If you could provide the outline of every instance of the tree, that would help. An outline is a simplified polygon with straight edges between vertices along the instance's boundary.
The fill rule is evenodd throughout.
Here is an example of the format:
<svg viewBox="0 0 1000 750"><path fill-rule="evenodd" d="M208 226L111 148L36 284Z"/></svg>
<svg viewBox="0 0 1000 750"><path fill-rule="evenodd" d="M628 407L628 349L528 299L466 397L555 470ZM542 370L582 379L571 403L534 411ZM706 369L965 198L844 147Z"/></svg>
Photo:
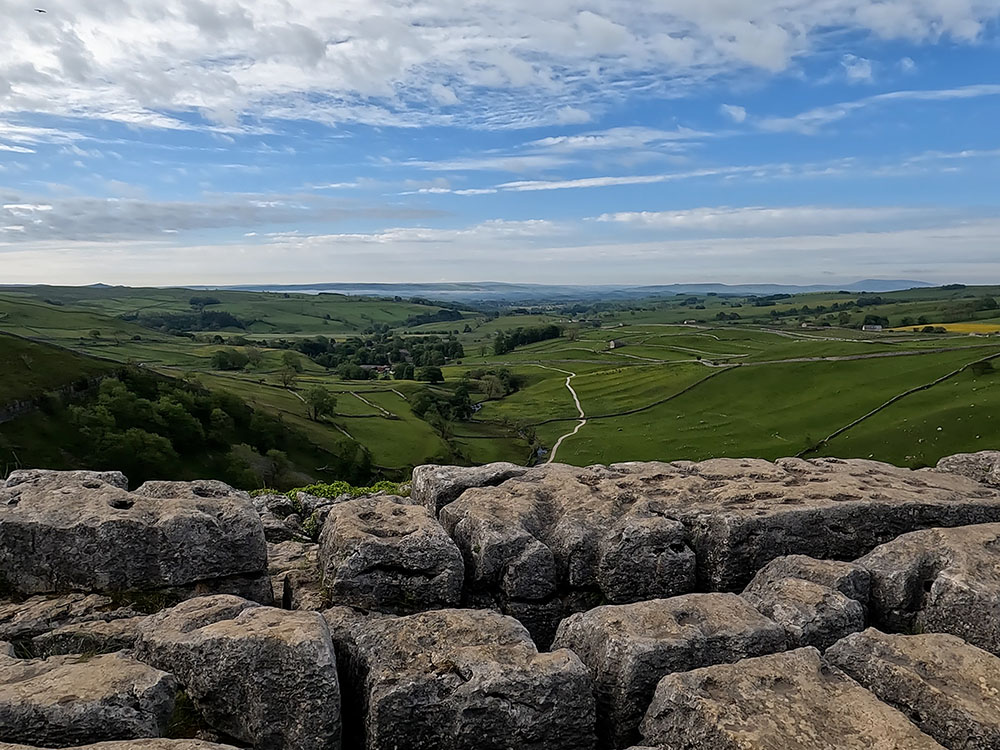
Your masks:
<svg viewBox="0 0 1000 750"><path fill-rule="evenodd" d="M500 378L495 375L487 374L480 380L479 387L480 391L485 395L487 399L495 399L500 398L505 395L506 391L505 387Z"/></svg>
<svg viewBox="0 0 1000 750"><path fill-rule="evenodd" d="M294 369L288 368L284 368L278 372L278 377L279 381L284 388L289 388L293 387L297 378L297 373Z"/></svg>
<svg viewBox="0 0 1000 750"><path fill-rule="evenodd" d="M439 383L445 381L440 367L432 366L427 366L420 369L417 374L417 380L433 383Z"/></svg>
<svg viewBox="0 0 1000 750"><path fill-rule="evenodd" d="M303 368L301 357L293 351L285 351L282 355L282 361L285 368L290 369L296 372L302 372Z"/></svg>
<svg viewBox="0 0 1000 750"><path fill-rule="evenodd" d="M415 380L415 369L413 363L403 362L398 364L393 371L394 378L398 380Z"/></svg>
<svg viewBox="0 0 1000 750"><path fill-rule="evenodd" d="M307 390L304 396L310 419L314 421L319 421L322 416L333 414L336 406L337 400L335 396L323 387L319 386L314 386Z"/></svg>
<svg viewBox="0 0 1000 750"><path fill-rule="evenodd" d="M254 346L249 346L244 349L244 354L247 356L250 366L254 367L255 369L259 367L262 361L262 353L260 349Z"/></svg>

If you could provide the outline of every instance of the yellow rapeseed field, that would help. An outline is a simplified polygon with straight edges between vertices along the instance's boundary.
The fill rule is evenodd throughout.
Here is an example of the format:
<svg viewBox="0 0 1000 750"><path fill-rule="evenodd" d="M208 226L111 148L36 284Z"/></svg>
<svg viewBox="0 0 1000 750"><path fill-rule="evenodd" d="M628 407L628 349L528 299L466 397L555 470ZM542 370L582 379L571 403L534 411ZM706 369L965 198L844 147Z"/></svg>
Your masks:
<svg viewBox="0 0 1000 750"><path fill-rule="evenodd" d="M931 323L930 326L945 328L947 331L957 333L972 333L987 334L1000 332L1000 323ZM915 328L920 329L924 326L908 326L904 327L898 327L890 330L899 331L911 331Z"/></svg>

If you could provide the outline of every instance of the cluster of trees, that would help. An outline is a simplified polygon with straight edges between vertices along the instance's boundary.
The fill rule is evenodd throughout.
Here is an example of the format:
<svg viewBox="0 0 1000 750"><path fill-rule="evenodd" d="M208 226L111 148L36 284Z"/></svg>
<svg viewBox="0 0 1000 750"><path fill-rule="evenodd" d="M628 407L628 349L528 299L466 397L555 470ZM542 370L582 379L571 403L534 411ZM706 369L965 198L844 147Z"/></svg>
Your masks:
<svg viewBox="0 0 1000 750"><path fill-rule="evenodd" d="M436 366L428 366L417 368L411 363L407 362L403 362L396 365L393 371L393 378L397 380L415 380L424 382L428 382L433 384L443 382L444 378L441 368Z"/></svg>
<svg viewBox="0 0 1000 750"><path fill-rule="evenodd" d="M428 312L412 316L406 319L403 324L404 327L412 327L432 323L457 321L462 320L462 313L456 309L441 309L434 312Z"/></svg>
<svg viewBox="0 0 1000 750"><path fill-rule="evenodd" d="M191 475L185 470L195 466L203 473L242 487L277 486L301 481L303 475L295 470L287 452L316 451L306 438L279 419L255 410L233 394L210 391L194 383L163 378L135 368L122 368L115 377L103 380L94 401L66 407L69 427L77 432L75 441L81 464L93 468L122 470L135 484L150 479ZM352 448L339 455L330 455L328 463L342 476L365 480L372 474L368 455ZM306 400L315 419L332 409L328 398L311 397Z"/></svg>
<svg viewBox="0 0 1000 750"><path fill-rule="evenodd" d="M427 368L439 368L447 362L464 357L464 350L460 342L452 336L447 337L429 336L406 338L383 333L364 338L353 337L339 342L322 336L290 342L283 340L273 342L272 346L291 348L303 354L321 366L337 372L338 378L354 380L374 379L379 377L378 371L372 368L382 366L393 367L394 376L398 379L431 379L419 377L421 371L431 372ZM404 364L409 364L410 368L399 368Z"/></svg>
<svg viewBox="0 0 1000 750"><path fill-rule="evenodd" d="M151 329L174 334L178 334L193 331L215 331L234 328L239 329L246 329L248 324L228 312L200 309L187 313L176 313L146 310L138 312L128 313L121 316L122 320L132 321Z"/></svg>
<svg viewBox="0 0 1000 750"><path fill-rule="evenodd" d="M479 369L467 372L463 377L464 382L476 381L478 389L487 399L498 399L518 391L523 385L524 377L513 374L508 368L500 368L496 369Z"/></svg>
<svg viewBox="0 0 1000 750"><path fill-rule="evenodd" d="M221 304L221 301L217 298L209 296L194 296L189 299L189 305L194 308L200 310L207 306Z"/></svg>
<svg viewBox="0 0 1000 750"><path fill-rule="evenodd" d="M494 355L500 355L505 354L520 346L541 341L559 338L562 334L562 329L554 324L535 327L522 327L512 330L498 332L494 340Z"/></svg>
<svg viewBox="0 0 1000 750"><path fill-rule="evenodd" d="M451 423L469 420L474 410L468 387L464 384L460 384L451 394L438 393L429 389L423 389L414 397L411 403L412 412L429 423L444 437L448 437L452 434Z"/></svg>

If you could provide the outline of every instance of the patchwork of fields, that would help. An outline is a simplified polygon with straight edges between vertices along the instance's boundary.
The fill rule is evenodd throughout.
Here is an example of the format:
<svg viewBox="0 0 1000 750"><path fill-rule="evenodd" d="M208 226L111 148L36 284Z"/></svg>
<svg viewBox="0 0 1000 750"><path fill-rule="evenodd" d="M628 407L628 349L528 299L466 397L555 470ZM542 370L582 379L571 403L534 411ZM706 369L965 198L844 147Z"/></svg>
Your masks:
<svg viewBox="0 0 1000 750"><path fill-rule="evenodd" d="M168 376L195 379L209 389L231 393L301 432L322 449L353 442L364 448L377 475L397 479L422 462L543 461L562 437L556 460L580 465L633 460L694 460L717 456L777 457L797 454L871 457L909 466L929 465L942 455L997 445L1000 404L1000 363L968 366L1000 355L1000 338L978 335L995 325L976 313L969 321L945 324L948 334L898 327L870 333L821 321L777 318L769 311L798 305L808 310L844 301L843 295L803 295L763 308L710 297L699 300L705 309L692 312L690 302L646 305L591 314L586 320L560 310L499 315L467 310L445 312L455 320L424 323L422 316L441 314L441 308L418 302L236 292L209 293L219 299L210 307L236 316L246 328L183 335L143 326L141 312L154 309L180 315L191 313L190 290L24 288L0 293L0 329L112 362L133 363ZM456 338L466 355L441 367L445 382L431 386L411 380L344 380L302 355L295 383L282 385L279 376L288 351L272 346L277 336L288 340L319 335L340 340L382 326L403 337L434 335ZM864 313L939 320L954 311L954 293L913 290L913 297L864 307ZM461 386L468 387L475 409L471 419L441 426L417 415L413 404L423 393L448 398ZM563 328L563 336L494 355L493 342L497 332L552 323ZM260 360L240 372L214 370L212 358L221 346L243 348L252 343ZM50 377L0 378L0 401L58 385ZM520 388L506 396L487 398L475 377L503 369L516 378ZM336 409L318 421L309 418L302 394L319 385L336 395ZM711 319L735 306L741 312L739 321ZM826 443L825 439L872 411L872 415ZM587 420L582 428L574 393ZM939 380L933 387L896 397ZM696 314L701 322L683 324Z"/></svg>

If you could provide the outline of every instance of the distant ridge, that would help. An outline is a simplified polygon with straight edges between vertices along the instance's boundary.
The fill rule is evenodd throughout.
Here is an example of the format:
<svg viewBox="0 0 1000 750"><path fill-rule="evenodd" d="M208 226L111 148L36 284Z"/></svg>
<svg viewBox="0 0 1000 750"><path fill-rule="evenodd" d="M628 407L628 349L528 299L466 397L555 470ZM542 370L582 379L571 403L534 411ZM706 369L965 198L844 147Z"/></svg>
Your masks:
<svg viewBox="0 0 1000 750"><path fill-rule="evenodd" d="M248 291L311 293L332 293L357 296L416 297L468 302L548 302L596 299L628 299L685 294L703 294L762 295L841 291L856 292L888 292L936 286L923 281L867 279L844 285L723 284L707 283L657 285L557 285L493 282L421 283L324 283L280 285L273 284L218 286L192 286L191 289L222 289Z"/></svg>

